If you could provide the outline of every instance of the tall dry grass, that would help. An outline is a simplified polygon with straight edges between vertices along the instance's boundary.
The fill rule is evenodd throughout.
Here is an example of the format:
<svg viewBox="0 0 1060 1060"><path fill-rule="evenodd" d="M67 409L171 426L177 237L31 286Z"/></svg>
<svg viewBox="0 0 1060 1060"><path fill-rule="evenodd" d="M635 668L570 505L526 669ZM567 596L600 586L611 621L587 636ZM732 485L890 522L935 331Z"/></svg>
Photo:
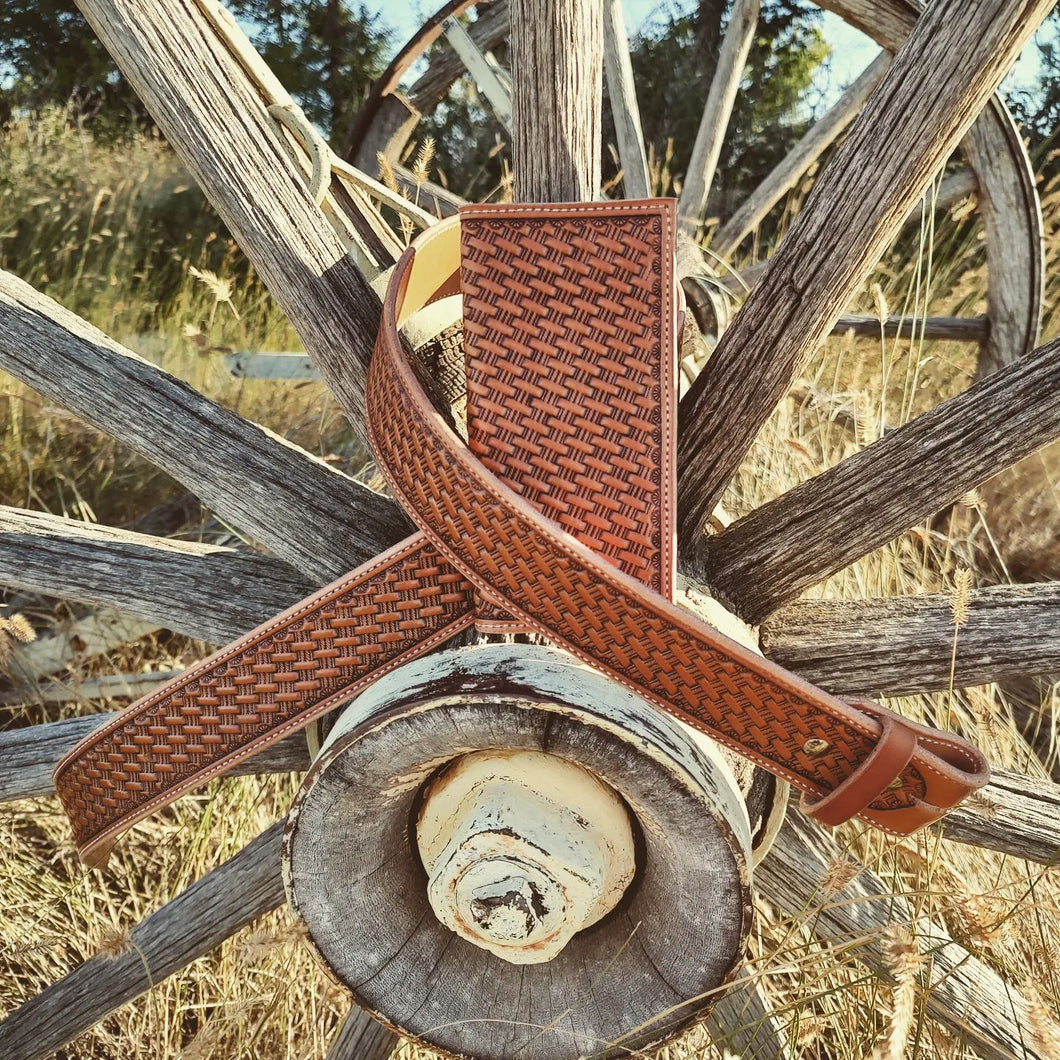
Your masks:
<svg viewBox="0 0 1060 1060"><path fill-rule="evenodd" d="M351 467L360 455L322 387L237 383L222 370L224 348L297 349L290 329L162 143L141 138L104 149L57 114L7 130L0 179L3 265L224 403ZM293 778L221 780L139 825L120 847L108 875L85 874L71 853L67 824L52 798L7 805L0 816L0 1010L11 1009L94 953L123 953L131 926L283 815L296 787ZM117 1012L59 1055L100 1060L322 1057L347 1001L314 964L285 911L278 911ZM1060 877L1036 866L924 836L900 840L848 826L840 834L848 855L822 879L822 901L833 901L848 876L867 865L909 898L917 912L939 919L1016 989L1035 984L1035 1034L1044 1043L1057 1037ZM896 1059L963 1060L974 1055L938 1025L923 1020L920 948L898 923L885 940L894 985L882 985L862 971L855 952L870 940L814 938L810 913L788 920L762 901L750 956L767 994L790 1029L800 1056L817 1060ZM829 341L807 373L806 386L824 395L821 401L786 401L777 409L725 500L734 514L749 510L873 441L884 424L898 424L968 384L974 351L947 343ZM126 522L177 489L164 475L11 380L0 376L0 497L4 502L107 523ZM814 594L852 598L959 589L969 577L998 577L996 568L968 576L991 535L997 540L1016 506L993 503L983 492L946 523L920 526L827 581ZM884 262L858 297L857 310L940 314L981 312L984 264L977 224L958 214ZM944 704L961 731L981 741L997 764L1044 773L1013 720L1011 703L992 685L938 697L906 697L894 705L917 719ZM161 634L92 662L100 673L180 667L206 649L183 638ZM117 705L90 701L57 708L28 703L0 717L4 727ZM701 1030L659 1054L673 1060L715 1055ZM1050 260L1057 251L1060 189L1045 188ZM1040 511L1056 513L1057 498L1035 478ZM1049 290L1047 334L1057 332L1055 289ZM404 1060L430 1055L405 1046ZM857 426L851 431L840 411L853 412ZM30 614L42 628L49 615Z"/></svg>

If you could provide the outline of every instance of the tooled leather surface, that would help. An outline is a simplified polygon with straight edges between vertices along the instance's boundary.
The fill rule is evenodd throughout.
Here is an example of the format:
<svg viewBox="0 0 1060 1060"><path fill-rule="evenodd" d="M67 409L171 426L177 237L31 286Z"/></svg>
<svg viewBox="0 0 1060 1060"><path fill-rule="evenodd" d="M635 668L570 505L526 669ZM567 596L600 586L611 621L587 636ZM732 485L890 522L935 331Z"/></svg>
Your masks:
<svg viewBox="0 0 1060 1060"><path fill-rule="evenodd" d="M472 623L473 601L470 584L444 560L423 534L417 534L247 635L121 712L116 719L77 745L55 769L55 786L73 827L75 842L87 863L104 861L114 838L144 816L312 720L390 670L425 653Z"/></svg>
<svg viewBox="0 0 1060 1060"><path fill-rule="evenodd" d="M861 817L889 831L903 832L928 822L987 779L983 758L965 741L906 722L875 704L870 712L843 703L735 644L586 547L499 480L463 446L432 407L414 377L396 330L396 303L416 251L410 249L399 263L384 303L384 320L368 376L369 431L382 470L422 532L133 706L73 750L56 769L56 784L84 859L101 862L114 839L128 825L349 696L387 670L426 651L473 620L472 586L484 598L665 709L819 797L839 787L874 750L883 714L917 731L918 748L901 774L902 787L884 792ZM568 239L594 240L595 222L604 216L628 220L648 247L643 264L659 274L660 319L673 321L673 203L659 202L507 207L511 217L569 225ZM531 247L515 240L506 266L516 275ZM828 740L826 752L810 756L803 748L809 738ZM484 336L490 334L489 298L478 309ZM549 345L534 348L547 359Z"/></svg>
<svg viewBox="0 0 1060 1060"><path fill-rule="evenodd" d="M466 208L461 217L461 276L469 448L481 463L536 510L657 593L671 599L676 563L674 518L676 481L675 379L676 345L670 296L664 296L663 220L658 212L604 213L573 225L569 217L514 216L507 205ZM479 601L478 628L510 632L525 628L488 603Z"/></svg>

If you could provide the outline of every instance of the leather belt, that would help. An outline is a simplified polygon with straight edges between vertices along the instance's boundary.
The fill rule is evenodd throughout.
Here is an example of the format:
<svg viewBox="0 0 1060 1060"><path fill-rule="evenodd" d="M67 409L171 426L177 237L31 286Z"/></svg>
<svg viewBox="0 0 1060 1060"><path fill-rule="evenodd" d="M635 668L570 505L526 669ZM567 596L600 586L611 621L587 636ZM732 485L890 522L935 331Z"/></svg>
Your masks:
<svg viewBox="0 0 1060 1060"><path fill-rule="evenodd" d="M84 862L102 867L118 836L133 823L351 697L379 676L430 650L474 622L476 595L673 715L794 784L805 793L804 810L832 825L855 816L893 834L906 834L936 819L989 779L983 754L961 738L911 722L871 701L843 702L743 648L567 533L476 459L431 405L409 364L399 329L416 310L461 288L459 218L423 232L398 262L389 284L368 383L368 428L380 469L421 532L230 645L121 713L74 748L55 768L55 782ZM674 211L671 199L640 202L466 208L460 216L470 223L504 219L527 226L528 236L492 247L496 277L523 275L519 265L550 224L562 230L566 244L601 248L600 222L617 217L645 217L661 273L641 309L671 326L676 316L672 258ZM555 287L528 284L517 339L547 364L553 333L547 325ZM512 343L511 305L485 291L477 307L482 329L473 342ZM610 287L588 294L576 289L560 296L620 307ZM607 346L608 335L589 334L590 344ZM549 261L547 240L535 253Z"/></svg>

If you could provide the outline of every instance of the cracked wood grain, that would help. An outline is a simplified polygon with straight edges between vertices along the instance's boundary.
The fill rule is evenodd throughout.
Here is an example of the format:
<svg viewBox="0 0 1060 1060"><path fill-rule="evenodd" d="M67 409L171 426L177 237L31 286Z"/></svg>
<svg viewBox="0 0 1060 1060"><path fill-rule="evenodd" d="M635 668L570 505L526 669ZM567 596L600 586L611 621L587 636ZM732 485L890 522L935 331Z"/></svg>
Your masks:
<svg viewBox="0 0 1060 1060"><path fill-rule="evenodd" d="M410 524L395 505L286 440L207 399L190 386L132 352L16 277L0 272L0 367L50 399L122 442L181 482L227 523L255 538L321 585L387 548L409 532Z"/></svg>
<svg viewBox="0 0 1060 1060"><path fill-rule="evenodd" d="M888 434L845 460L735 522L720 534L701 540L699 554L706 580L749 622L757 623L808 588L958 499L964 493L1060 436L1060 340L1053 340L1028 357L1006 367Z"/></svg>
<svg viewBox="0 0 1060 1060"><path fill-rule="evenodd" d="M682 403L683 430L679 447L679 538L688 552L700 548L709 517L765 421L811 357L940 168L985 105L1021 49L1052 7L1050 0L936 0L916 22L888 72L853 125L749 297Z"/></svg>
<svg viewBox="0 0 1060 1060"><path fill-rule="evenodd" d="M278 558L220 546L161 538L34 512L0 507L0 585L116 609L168 629L212 642L224 642L251 629L266 618L296 603L314 589L314 583Z"/></svg>
<svg viewBox="0 0 1060 1060"><path fill-rule="evenodd" d="M852 601L800 601L773 613L761 626L761 647L767 657L833 693L896 696L992 683L1019 676L1060 674L1060 583L986 587L971 594L968 618L955 633L950 594L942 593Z"/></svg>

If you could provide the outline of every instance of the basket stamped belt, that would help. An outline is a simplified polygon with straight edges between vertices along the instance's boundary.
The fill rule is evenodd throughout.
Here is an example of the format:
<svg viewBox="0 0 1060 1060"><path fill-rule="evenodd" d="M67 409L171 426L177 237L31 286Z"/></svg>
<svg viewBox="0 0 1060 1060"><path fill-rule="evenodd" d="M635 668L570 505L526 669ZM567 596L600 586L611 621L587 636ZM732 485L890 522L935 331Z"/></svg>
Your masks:
<svg viewBox="0 0 1060 1060"><path fill-rule="evenodd" d="M656 263L659 278L637 312L652 313L671 328L676 317L672 201L473 207L420 235L399 260L389 284L367 386L369 433L378 462L393 491L420 532L241 638L128 708L77 745L55 768L55 782L83 861L102 867L118 837L135 822L352 697L377 678L442 643L475 621L477 600L522 628L534 630L649 701L802 789L804 811L828 826L856 817L893 834L907 834L937 819L989 779L983 754L963 739L910 721L869 700L839 700L729 639L563 529L488 469L453 432L424 394L406 355L400 329L415 311L461 289L461 217L465 256L475 227L501 220L528 225L526 238L496 240L491 278L476 277L480 331L475 342L523 345L546 370L556 335L549 300L557 297L554 283L525 282L527 253L548 264L578 327L582 298L608 307L618 296L599 283L593 295L578 293L577 271L563 269L560 244L540 232L562 232L562 245L606 256L614 249L599 222L627 216L651 219L638 247ZM516 317L502 294L506 279L524 295ZM585 342L601 349L609 339L586 329ZM563 457L577 473L578 438ZM656 519L672 535L672 506Z"/></svg>

